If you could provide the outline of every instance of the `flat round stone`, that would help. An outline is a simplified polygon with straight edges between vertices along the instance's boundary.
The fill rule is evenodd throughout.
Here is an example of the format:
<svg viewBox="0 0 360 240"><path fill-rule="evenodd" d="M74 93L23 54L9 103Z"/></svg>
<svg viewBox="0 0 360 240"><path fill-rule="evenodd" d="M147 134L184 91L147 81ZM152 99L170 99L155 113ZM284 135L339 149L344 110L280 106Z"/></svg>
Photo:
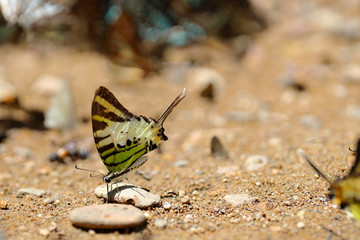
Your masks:
<svg viewBox="0 0 360 240"><path fill-rule="evenodd" d="M113 202L117 202L122 204L126 203L130 203L139 208L144 209L150 207L159 203L161 199L159 195L153 194L143 189L131 184L125 183L114 183L109 185L109 197L108 201ZM96 197L108 199L107 189L107 185L105 184L98 186L95 190Z"/></svg>
<svg viewBox="0 0 360 240"><path fill-rule="evenodd" d="M131 228L140 226L146 223L146 219L142 211L134 206L121 204L106 204L102 205L98 205L88 206L82 208L78 208L73 210L69 213L69 218L73 225L77 227L88 229L102 230L119 229Z"/></svg>

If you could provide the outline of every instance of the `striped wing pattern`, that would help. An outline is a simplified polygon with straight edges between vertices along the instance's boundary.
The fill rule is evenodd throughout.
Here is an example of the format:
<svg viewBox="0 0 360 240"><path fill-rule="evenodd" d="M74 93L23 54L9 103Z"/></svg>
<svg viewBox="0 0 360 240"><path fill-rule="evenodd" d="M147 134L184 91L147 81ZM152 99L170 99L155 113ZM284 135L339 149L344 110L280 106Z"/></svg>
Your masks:
<svg viewBox="0 0 360 240"><path fill-rule="evenodd" d="M339 205L346 210L349 211L351 216L360 221L360 160L360 138L357 143L356 157L355 162L350 171L348 175L341 179L336 180L332 180L317 167L306 155L302 150L299 152L314 169L318 173L331 185L331 189L334 195L334 202Z"/></svg>
<svg viewBox="0 0 360 240"><path fill-rule="evenodd" d="M125 108L108 89L102 86L96 91L92 106L92 121L94 138L98 152L103 162L109 171L109 174L113 173L117 173L116 177L126 173L144 163L144 158L137 162L144 154L157 148L160 143L168 139L164 134L163 122L170 113L173 108L186 96L183 91L182 95L180 94L158 120L141 116L134 115Z"/></svg>

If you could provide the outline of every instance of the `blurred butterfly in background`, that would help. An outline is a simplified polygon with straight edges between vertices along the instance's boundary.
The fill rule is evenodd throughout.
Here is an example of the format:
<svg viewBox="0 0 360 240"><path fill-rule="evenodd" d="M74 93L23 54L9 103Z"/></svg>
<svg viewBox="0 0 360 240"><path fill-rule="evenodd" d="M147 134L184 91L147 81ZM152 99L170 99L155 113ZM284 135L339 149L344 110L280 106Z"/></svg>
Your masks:
<svg viewBox="0 0 360 240"><path fill-rule="evenodd" d="M338 180L332 180L317 167L309 158L302 149L298 149L298 153L303 156L308 163L314 168L314 170L328 182L329 182L331 186L331 190L334 195L334 202L342 208L345 209L348 214L360 222L360 164L359 166L360 158L360 140L359 138L357 145L356 155L355 162L351 169L349 174L343 178Z"/></svg>
<svg viewBox="0 0 360 240"><path fill-rule="evenodd" d="M92 122L94 138L98 152L102 160L109 172L103 179L108 185L114 178L120 181L125 178L127 173L139 167L147 161L147 157L143 155L157 148L161 142L168 139L164 132L163 123L175 107L186 95L185 89L180 93L165 111L157 120L140 115L135 115L126 109L107 88L100 86L96 92L92 105ZM108 186L107 187L108 200L109 196Z"/></svg>

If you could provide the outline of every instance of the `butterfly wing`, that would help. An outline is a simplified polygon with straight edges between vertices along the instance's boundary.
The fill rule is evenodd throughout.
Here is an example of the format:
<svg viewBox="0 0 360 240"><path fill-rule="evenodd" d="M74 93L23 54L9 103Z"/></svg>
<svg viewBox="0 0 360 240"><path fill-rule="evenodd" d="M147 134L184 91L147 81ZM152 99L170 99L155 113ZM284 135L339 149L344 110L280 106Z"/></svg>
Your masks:
<svg viewBox="0 0 360 240"><path fill-rule="evenodd" d="M98 152L101 157L103 162L109 171L121 173L134 166L139 158L146 153L156 148L157 146L164 138L158 135L160 128L155 120L141 116L137 116L128 111L115 97L109 90L104 87L100 87L95 94L92 106L92 122L94 138Z"/></svg>
<svg viewBox="0 0 360 240"><path fill-rule="evenodd" d="M360 163L359 165L360 159L360 138L357 143L356 156L355 161L350 171L350 175L348 176L353 177L360 177Z"/></svg>

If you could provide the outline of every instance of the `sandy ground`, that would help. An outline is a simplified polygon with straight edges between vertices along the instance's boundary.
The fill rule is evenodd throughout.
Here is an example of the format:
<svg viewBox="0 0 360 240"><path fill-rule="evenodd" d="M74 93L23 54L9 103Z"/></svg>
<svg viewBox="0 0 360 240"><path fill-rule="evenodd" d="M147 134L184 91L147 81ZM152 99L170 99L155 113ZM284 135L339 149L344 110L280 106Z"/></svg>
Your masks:
<svg viewBox="0 0 360 240"><path fill-rule="evenodd" d="M56 229L46 238L53 239L175 239L355 239L360 236L360 227L330 200L329 185L314 172L295 152L300 146L331 178L339 178L347 173L354 159L348 147L354 148L359 134L359 122L360 50L357 38L348 39L338 35L310 17L312 11L327 9L346 12L349 19L356 10L349 0L341 6L326 4L307 9L302 1L298 7L290 3L278 12L268 13L271 24L269 28L254 38L244 58L240 59L234 55L233 46L213 40L180 49L168 49L165 59L171 63L158 74L150 76L147 80L125 80L120 71L113 71L112 64L106 57L96 52L36 44L21 46L4 45L0 47L0 64L5 70L7 79L17 88L21 103L25 108L43 111L50 106L50 97L41 95L32 89L34 82L45 74L69 78L76 107L77 127L68 131L42 130L26 127L9 129L0 154L0 200L7 202L7 208L0 210L2 234L9 239L45 239L40 230L56 225ZM165 122L165 133L170 139L162 145L161 154L155 151L149 154L149 161L140 169L151 177L150 182L137 174L129 175L132 182L162 196L162 201L172 204L172 210L166 210L160 205L144 211L148 213L149 219L146 228L131 231L105 232L89 232L73 227L67 217L71 209L104 202L94 196L94 188L103 182L98 178L90 178L88 173L75 170L74 165L107 173L93 145L90 118L90 107L94 92L99 85L107 86L132 113L154 117L158 116L184 87L193 89ZM49 161L50 154L69 141L75 141L88 146L91 153L89 159L63 164ZM202 98L199 92L201 77L194 77L200 68L214 69L222 78L211 75L219 84L213 101ZM229 153L229 159L213 158L210 153L210 140L217 135ZM245 159L252 155L261 155L269 158L265 167L252 171L245 170ZM224 200L224 195L244 193L254 198L253 202L234 207ZM18 189L27 187L46 190L46 197L25 196L16 198ZM195 60L195 67L176 72L181 62L189 59ZM21 113L2 108L1 115L5 118L18 117ZM157 218L168 221L166 229L155 228L154 222ZM301 92L286 84L288 80L301 84L305 89ZM179 167L174 163L186 159L188 166ZM43 203L48 198L59 200L52 204ZM231 167L227 173L218 172L222 167ZM23 156L24 149L30 152L31 156ZM175 195L184 190L185 196ZM173 75L182 80L174 81ZM270 6L264 6L265 12Z"/></svg>

